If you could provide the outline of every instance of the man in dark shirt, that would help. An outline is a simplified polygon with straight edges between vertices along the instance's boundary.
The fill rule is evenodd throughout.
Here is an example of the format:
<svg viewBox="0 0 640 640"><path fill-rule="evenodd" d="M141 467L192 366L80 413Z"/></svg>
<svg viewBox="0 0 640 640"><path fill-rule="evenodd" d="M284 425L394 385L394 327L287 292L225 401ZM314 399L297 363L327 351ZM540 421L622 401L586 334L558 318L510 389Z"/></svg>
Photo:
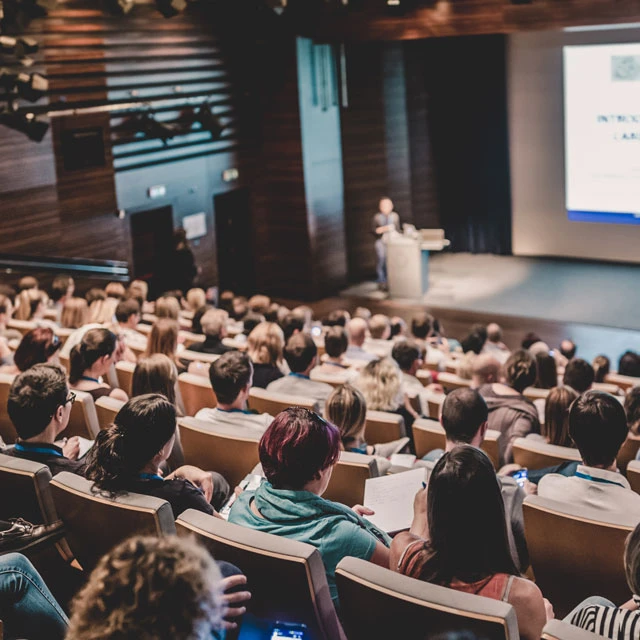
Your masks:
<svg viewBox="0 0 640 640"><path fill-rule="evenodd" d="M218 309L211 309L202 316L201 322L202 330L205 336L205 341L201 343L191 345L190 350L204 353L221 355L234 349L222 343L223 338L227 335L226 328L226 324L228 320L228 312Z"/></svg>
<svg viewBox="0 0 640 640"><path fill-rule="evenodd" d="M14 381L10 389L7 407L8 413L18 435L18 440L13 449L8 449L5 453L45 464L50 468L52 476L62 471L66 471L84 475L85 464L77 459L79 452L79 439L74 437L65 442L62 447L55 444L58 437L67 427L75 394L69 390L65 373L59 366L50 364L38 364L19 375Z"/></svg>

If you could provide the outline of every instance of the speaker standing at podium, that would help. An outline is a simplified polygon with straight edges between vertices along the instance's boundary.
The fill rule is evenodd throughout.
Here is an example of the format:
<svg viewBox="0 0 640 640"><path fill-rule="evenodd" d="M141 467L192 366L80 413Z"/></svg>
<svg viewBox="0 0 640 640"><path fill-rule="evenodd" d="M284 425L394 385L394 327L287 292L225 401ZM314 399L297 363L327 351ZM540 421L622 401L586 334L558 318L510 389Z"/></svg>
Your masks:
<svg viewBox="0 0 640 640"><path fill-rule="evenodd" d="M399 215L393 210L393 201L389 198L385 197L380 200L379 205L379 212L374 215L372 223L372 232L376 239L375 241L377 281L379 288L386 288L387 284L387 250L384 235L392 231L400 231Z"/></svg>

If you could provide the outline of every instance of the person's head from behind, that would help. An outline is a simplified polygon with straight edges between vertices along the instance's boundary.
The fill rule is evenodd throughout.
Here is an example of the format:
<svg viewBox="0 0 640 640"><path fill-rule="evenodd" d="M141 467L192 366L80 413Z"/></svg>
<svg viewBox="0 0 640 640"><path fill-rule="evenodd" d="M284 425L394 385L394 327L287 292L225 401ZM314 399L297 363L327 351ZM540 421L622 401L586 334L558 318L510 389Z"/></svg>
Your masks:
<svg viewBox="0 0 640 640"><path fill-rule="evenodd" d="M50 328L39 327L28 332L24 335L14 355L14 362L19 371L23 372L37 364L46 363L52 363L57 364L57 355L62 345L61 341Z"/></svg>
<svg viewBox="0 0 640 640"><path fill-rule="evenodd" d="M25 321L34 320L42 317L45 307L45 302L44 293L38 289L34 288L30 288L21 291L18 295L16 301L16 307L14 315L16 319Z"/></svg>
<svg viewBox="0 0 640 640"><path fill-rule="evenodd" d="M284 351L284 357L292 373L307 374L315 365L317 361L317 348L312 338L306 334L298 333L291 336L287 342Z"/></svg>
<svg viewBox="0 0 640 640"><path fill-rule="evenodd" d="M537 377L537 370L535 358L525 349L514 351L504 364L504 374L506 384L521 393L528 387L533 386Z"/></svg>
<svg viewBox="0 0 640 640"><path fill-rule="evenodd" d="M157 318L167 318L178 321L180 312L180 304L176 298L171 296L162 296L155 301L155 314Z"/></svg>
<svg viewBox="0 0 640 640"><path fill-rule="evenodd" d="M459 444L472 444L478 447L482 444L487 427L488 409L485 400L476 390L468 388L459 388L449 393L445 398L442 408L440 421L445 431L448 442Z"/></svg>
<svg viewBox="0 0 640 640"><path fill-rule="evenodd" d="M39 282L35 277L31 276L23 276L18 282L18 293L26 290L35 289L39 289Z"/></svg>
<svg viewBox="0 0 640 640"><path fill-rule="evenodd" d="M365 341L367 332L367 324L365 320L358 317L354 317L347 323L347 331L350 344L357 347L362 347Z"/></svg>
<svg viewBox="0 0 640 640"><path fill-rule="evenodd" d="M285 410L278 414L260 440L259 449L259 456L265 476L275 489L307 490L320 495L325 491L331 476L331 472L340 455L340 434L339 429L308 409L294 407Z"/></svg>
<svg viewBox="0 0 640 640"><path fill-rule="evenodd" d="M254 295L248 300L248 304L250 311L256 314L265 315L263 314L267 313L271 304L271 300L268 296L262 295Z"/></svg>
<svg viewBox="0 0 640 640"><path fill-rule="evenodd" d="M541 433L547 440L549 444L566 447L572 447L573 443L569 434L569 410L573 402L577 399L579 394L570 387L555 387L550 390L545 402L545 420L541 427Z"/></svg>
<svg viewBox="0 0 640 640"><path fill-rule="evenodd" d="M595 391L587 391L581 395L572 403L569 413L569 435L579 450L583 461L587 466L605 468L614 467L617 454L628 435L628 430L625 412L621 404L611 395Z"/></svg>
<svg viewBox="0 0 640 640"><path fill-rule="evenodd" d="M340 360L348 348L348 336L346 331L342 326L337 325L329 327L324 337L325 345L325 350L328 357L334 360Z"/></svg>
<svg viewBox="0 0 640 640"><path fill-rule="evenodd" d="M222 629L225 607L222 595L221 575L217 565L208 551L193 540L175 536L149 537L136 536L121 542L98 562L85 585L73 601L67 640L91 640L147 638L171 638L177 640L207 640L219 636L215 633Z"/></svg>
<svg viewBox="0 0 640 640"><path fill-rule="evenodd" d="M64 328L77 329L83 326L87 323L89 310L88 304L84 298L76 297L66 297L63 304L60 322L60 325Z"/></svg>
<svg viewBox="0 0 640 640"><path fill-rule="evenodd" d="M391 339L402 336L402 337L406 337L408 333L408 329L407 324L405 320L399 316L394 316L390 318L390 329L391 327L390 337Z"/></svg>
<svg viewBox="0 0 640 640"><path fill-rule="evenodd" d="M534 332L528 332L522 340L521 345L522 349L528 349L534 344L543 340Z"/></svg>
<svg viewBox="0 0 640 640"><path fill-rule="evenodd" d="M429 337L433 329L434 319L432 315L426 312L421 312L415 315L414 315L411 321L411 333L416 339L423 340Z"/></svg>
<svg viewBox="0 0 640 640"><path fill-rule="evenodd" d="M471 373L472 387L477 388L485 384L491 384L499 381L501 368L500 362L492 356L487 354L481 354L474 358L471 367Z"/></svg>
<svg viewBox="0 0 640 640"><path fill-rule="evenodd" d="M632 533L628 536L625 544L624 561L626 580L632 594L635 596L640 596L640 524L638 524Z"/></svg>
<svg viewBox="0 0 640 640"><path fill-rule="evenodd" d="M260 324L266 321L265 315L260 315L250 312L245 317L243 323L243 335L248 336L253 330L256 327Z"/></svg>
<svg viewBox="0 0 640 640"><path fill-rule="evenodd" d="M331 327L334 326L339 326L345 328L348 322L351 318L349 312L343 309L338 309L330 312L327 316L323 322L323 325Z"/></svg>
<svg viewBox="0 0 640 640"><path fill-rule="evenodd" d="M0 324L4 326L11 319L13 315L13 305L12 301L10 297L2 294L0 294Z"/></svg>
<svg viewBox="0 0 640 640"><path fill-rule="evenodd" d="M640 355L633 351L628 350L620 357L618 367L618 374L633 377L640 377Z"/></svg>
<svg viewBox="0 0 640 640"><path fill-rule="evenodd" d="M427 511L429 534L427 549L431 552L422 567L422 580L447 586L455 579L469 584L498 573L518 575L510 551L505 519L504 504L500 488L493 465L485 453L478 448L468 445L459 445L443 455L436 464L430 477L427 495Z"/></svg>
<svg viewBox="0 0 640 640"><path fill-rule="evenodd" d="M126 294L126 290L123 284L119 282L109 282L105 288L106 296L118 300L124 299Z"/></svg>
<svg viewBox="0 0 640 640"><path fill-rule="evenodd" d="M472 352L478 354L481 352L487 339L487 331L485 326L477 324L472 327L470 332L466 337L462 339L461 344L462 348L465 353Z"/></svg>
<svg viewBox="0 0 640 640"><path fill-rule="evenodd" d="M127 296L133 298L137 299L141 299L143 303L147 301L148 293L148 285L145 281L141 280L135 280L131 282L127 291Z"/></svg>
<svg viewBox="0 0 640 640"><path fill-rule="evenodd" d="M393 210L394 205L390 198L385 196L379 200L379 211L385 215L389 215Z"/></svg>
<svg viewBox="0 0 640 640"><path fill-rule="evenodd" d="M99 432L91 451L86 477L94 482L96 488L111 494L123 493L144 469L154 474L161 464L168 459L174 445L176 425L176 408L165 396L158 394L145 394L131 399L120 409L111 427Z"/></svg>
<svg viewBox="0 0 640 640"><path fill-rule="evenodd" d="M536 388L546 389L550 389L558 385L557 365L554 357L547 351L540 351L535 354L537 373L537 378L535 384Z"/></svg>
<svg viewBox="0 0 640 640"><path fill-rule="evenodd" d="M70 395L65 372L61 367L51 364L37 364L16 377L10 389L7 405L7 411L20 440L28 440L39 436L50 427L52 439L66 429L68 423L74 396Z"/></svg>
<svg viewBox="0 0 640 640"><path fill-rule="evenodd" d="M366 307L357 307L353 314L353 318L359 318L363 319L367 324L372 317L372 313L370 309Z"/></svg>
<svg viewBox="0 0 640 640"><path fill-rule="evenodd" d="M226 311L219 309L210 309L201 317L201 324L203 332L207 337L221 339L227 336L226 327L229 317Z"/></svg>
<svg viewBox="0 0 640 640"><path fill-rule="evenodd" d="M402 340L396 343L393 348L391 355L393 359L404 373L415 376L417 372L422 366L423 362L421 349L415 342Z"/></svg>
<svg viewBox="0 0 640 640"><path fill-rule="evenodd" d="M363 394L356 388L349 384L337 386L327 399L324 409L325 418L339 429L343 447L347 448L353 443L357 444L363 439L365 426L367 406Z"/></svg>
<svg viewBox="0 0 640 640"><path fill-rule="evenodd" d="M303 315L291 310L284 318L281 322L280 325L283 331L285 342L287 342L292 335L303 332L305 325L305 319Z"/></svg>
<svg viewBox="0 0 640 640"><path fill-rule="evenodd" d="M400 393L402 383L401 372L395 361L390 358L384 358L366 363L356 381L356 385L362 392L366 400L369 409L377 411L394 411L398 409L401 403L401 397Z"/></svg>
<svg viewBox="0 0 640 640"><path fill-rule="evenodd" d="M188 309L194 313L206 306L206 295L205 291L201 288L192 288L187 291L186 298L186 304Z"/></svg>
<svg viewBox="0 0 640 640"><path fill-rule="evenodd" d="M94 299L89 305L89 310L88 323L107 324L111 324L119 301L115 298L108 297L103 299L99 298Z"/></svg>
<svg viewBox="0 0 640 640"><path fill-rule="evenodd" d="M119 302L115 311L115 316L118 323L123 327L131 329L135 329L140 321L141 315L141 309L138 301L134 298L128 298Z"/></svg>
<svg viewBox="0 0 640 640"><path fill-rule="evenodd" d="M561 340L560 349L560 353L568 360L572 360L575 356L577 348L576 344L572 340L568 339Z"/></svg>
<svg viewBox="0 0 640 640"><path fill-rule="evenodd" d="M607 356L603 355L597 355L592 362L592 366L594 370L594 382L601 383L605 381L606 376L610 373L610 369L611 365L610 360Z"/></svg>
<svg viewBox="0 0 640 640"><path fill-rule="evenodd" d="M574 358L567 363L563 378L563 384L572 388L580 394L590 389L594 381L595 374L592 366L586 361L582 359L578 359Z"/></svg>
<svg viewBox="0 0 640 640"><path fill-rule="evenodd" d="M250 357L245 353L233 350L224 354L210 365L209 378L219 406L230 406L237 402L241 404L243 409L246 403L252 383L253 369Z"/></svg>
<svg viewBox="0 0 640 640"><path fill-rule="evenodd" d="M139 359L134 370L132 378L132 391L131 396L134 397L152 393L164 395L173 405L176 401L177 370L173 361L167 356L163 354L158 353L147 357L143 357Z"/></svg>
<svg viewBox="0 0 640 640"><path fill-rule="evenodd" d="M491 323L486 326L487 336L487 341L494 344L501 343L503 337L502 332L502 328L496 323Z"/></svg>
<svg viewBox="0 0 640 640"><path fill-rule="evenodd" d="M375 339L386 340L390 337L391 329L389 317L383 314L375 314L369 322L369 329L371 338Z"/></svg>
<svg viewBox="0 0 640 640"><path fill-rule="evenodd" d="M73 296L75 285L73 278L65 275L59 275L54 278L51 289L51 299L55 302L59 302L66 298Z"/></svg>
<svg viewBox="0 0 640 640"><path fill-rule="evenodd" d="M106 374L112 364L115 364L115 354L118 344L117 336L107 329L97 328L85 333L80 343L73 347L70 354L70 372L69 376L70 384L75 385L88 370L95 375L89 376L95 378Z"/></svg>
<svg viewBox="0 0 640 640"><path fill-rule="evenodd" d="M630 431L635 435L640 435L640 387L634 387L628 391L626 397L625 396L624 408L627 419L627 425Z"/></svg>
<svg viewBox="0 0 640 640"><path fill-rule="evenodd" d="M107 295L105 290L95 287L90 289L86 292L85 297L87 303L91 306L97 300L103 301L107 299Z"/></svg>
<svg viewBox="0 0 640 640"><path fill-rule="evenodd" d="M263 322L256 326L247 337L247 351L253 363L260 364L265 364L276 366L282 361L284 345L284 335L282 330L276 323L268 322Z"/></svg>
<svg viewBox="0 0 640 640"><path fill-rule="evenodd" d="M159 318L153 325L149 336L145 353L146 356L156 353L162 353L173 359L175 358L178 342L179 326L177 321L167 318Z"/></svg>

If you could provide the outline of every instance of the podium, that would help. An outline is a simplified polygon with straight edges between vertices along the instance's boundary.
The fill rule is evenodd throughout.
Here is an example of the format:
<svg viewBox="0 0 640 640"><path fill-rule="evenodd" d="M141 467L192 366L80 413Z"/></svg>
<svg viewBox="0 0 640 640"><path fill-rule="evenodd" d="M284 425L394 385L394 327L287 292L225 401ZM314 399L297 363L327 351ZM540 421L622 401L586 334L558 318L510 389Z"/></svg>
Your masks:
<svg viewBox="0 0 640 640"><path fill-rule="evenodd" d="M398 233L391 233L384 236L387 247L387 272L389 292L391 298L421 299L427 292L429 287L429 255L431 251L441 251L444 247L449 246L450 242L444 238L444 229L426 229L418 231L411 230L403 235Z"/></svg>

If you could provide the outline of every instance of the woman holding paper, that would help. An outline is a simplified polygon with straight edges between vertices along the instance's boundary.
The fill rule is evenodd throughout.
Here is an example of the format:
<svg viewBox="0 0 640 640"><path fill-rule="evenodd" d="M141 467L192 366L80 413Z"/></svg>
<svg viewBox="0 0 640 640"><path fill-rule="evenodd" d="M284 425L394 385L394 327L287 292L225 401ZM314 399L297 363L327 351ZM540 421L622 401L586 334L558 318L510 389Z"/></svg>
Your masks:
<svg viewBox="0 0 640 640"><path fill-rule="evenodd" d="M340 435L338 429L310 410L294 407L279 413L260 440L259 456L267 482L263 482L254 492L246 491L239 496L230 511L229 522L307 543L318 548L324 564L333 604L338 604L335 570L342 557L350 556L367 560L388 568L390 538L360 516L373 515L372 511L358 505L352 508L321 498L327 487L340 453Z"/></svg>

